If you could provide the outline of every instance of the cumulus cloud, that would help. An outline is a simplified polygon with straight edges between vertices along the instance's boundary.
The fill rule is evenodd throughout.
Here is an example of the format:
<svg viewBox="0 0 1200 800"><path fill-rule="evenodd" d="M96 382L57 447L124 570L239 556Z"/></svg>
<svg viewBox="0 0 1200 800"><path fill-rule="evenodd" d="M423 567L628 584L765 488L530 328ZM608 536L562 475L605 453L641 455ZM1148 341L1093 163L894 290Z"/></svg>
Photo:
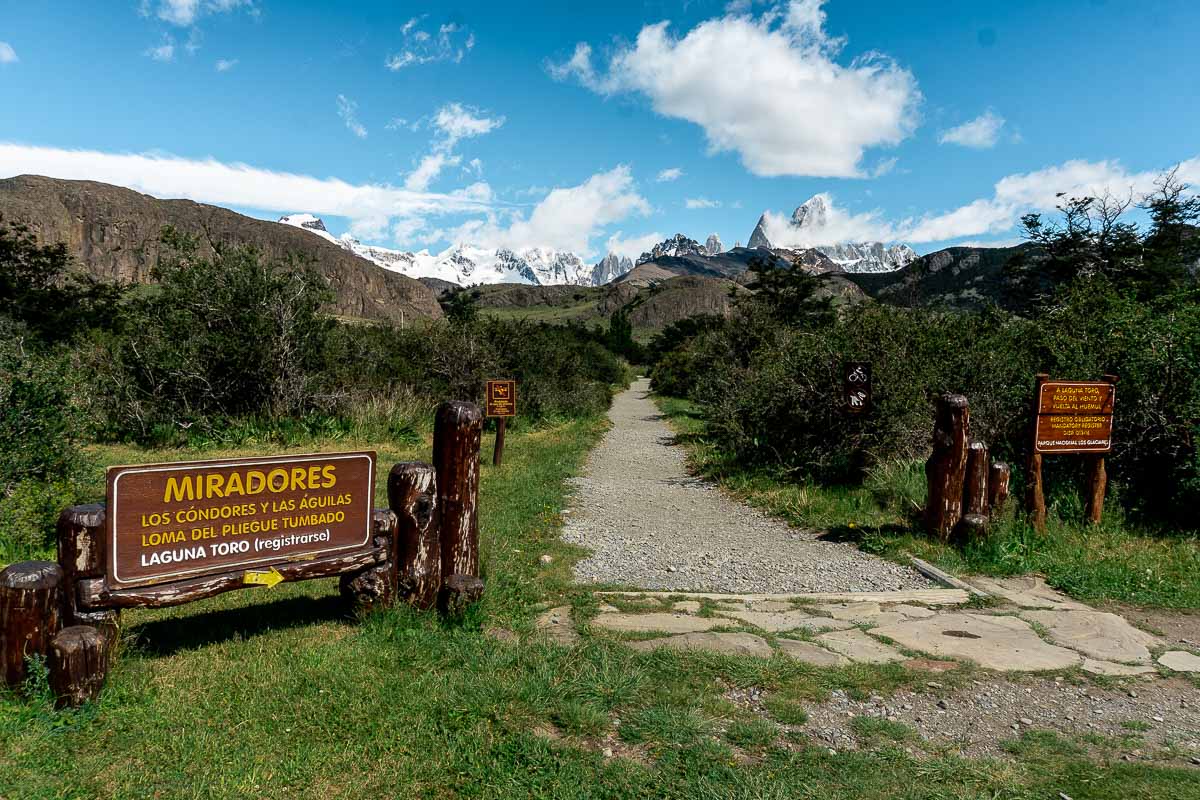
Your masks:
<svg viewBox="0 0 1200 800"><path fill-rule="evenodd" d="M167 23L181 27L193 26L203 15L230 12L243 7L252 11L256 8L251 0L161 0L156 4L148 0L142 0L141 13L146 16L153 15Z"/></svg>
<svg viewBox="0 0 1200 800"><path fill-rule="evenodd" d="M10 64L18 62L19 59L13 47L8 42L0 41L0 64Z"/></svg>
<svg viewBox="0 0 1200 800"><path fill-rule="evenodd" d="M339 94L336 99L338 114L342 119L346 126L353 134L359 138L367 138L368 132L364 125L357 119L357 103L343 95Z"/></svg>
<svg viewBox="0 0 1200 800"><path fill-rule="evenodd" d="M619 45L605 63L596 64L591 46L580 42L566 62L548 64L548 71L557 80L574 80L605 97L628 92L645 96L658 114L696 123L704 130L711 152L736 151L747 169L760 176L864 177L860 163L867 148L897 145L916 128L921 97L914 75L883 54L871 53L843 64L837 58L844 42L825 33L822 0L792 0L755 17L735 7L679 36L669 31L667 21L643 27L632 45Z"/></svg>
<svg viewBox="0 0 1200 800"><path fill-rule="evenodd" d="M219 72L226 72L231 70L237 66L240 61L237 59L218 59L215 64L215 69Z"/></svg>
<svg viewBox="0 0 1200 800"><path fill-rule="evenodd" d="M820 195L828 208L825 226L798 229L791 224L790 216L768 211L764 214L768 238L774 245L784 247L809 247L849 241L901 241L917 244L1002 234L1012 230L1023 214L1034 212L1051 212L1067 198L1110 195L1138 199L1152 192L1161 170L1131 172L1114 160L1097 161L1074 160L1042 169L1006 176L995 183L991 196L977 199L951 210L898 220L887 220L880 211L852 213L838 207L829 194ZM1194 185L1200 182L1200 156L1181 162L1178 168L1178 178Z"/></svg>
<svg viewBox="0 0 1200 800"><path fill-rule="evenodd" d="M288 214L300 208L315 214L343 217L356 221L486 212L492 205L491 189L485 184L475 184L451 193L416 192L384 184L353 184L343 180L266 170L239 163L224 163L212 159L198 160L158 154L122 154L28 146L14 143L0 143L0 175L36 174L65 179L94 180L128 187L161 198L185 198L200 202Z"/></svg>
<svg viewBox="0 0 1200 800"><path fill-rule="evenodd" d="M685 201L685 207L692 210L699 209L713 209L721 207L721 202L703 197L687 198Z"/></svg>
<svg viewBox="0 0 1200 800"><path fill-rule="evenodd" d="M661 243L666 237L657 231L641 235L626 238L622 231L618 231L609 237L606 243L606 253L613 253L635 260L643 253L649 252L655 245Z"/></svg>
<svg viewBox="0 0 1200 800"><path fill-rule="evenodd" d="M149 48L143 54L156 61L163 62L169 62L174 60L175 52L175 44L173 38L169 36L165 36L162 43L158 46Z"/></svg>
<svg viewBox="0 0 1200 800"><path fill-rule="evenodd" d="M684 175L684 171L681 168L675 167L661 170L656 177L656 182L669 182L677 180Z"/></svg>
<svg viewBox="0 0 1200 800"><path fill-rule="evenodd" d="M455 228L435 233L451 241L471 243L486 247L520 249L540 246L573 251L585 257L592 255L592 242L605 226L618 222L634 214L649 214L649 203L637 191L630 168L624 164L611 170L595 174L577 186L552 189L527 215L515 210L505 214L489 213L486 219L471 220Z"/></svg>
<svg viewBox="0 0 1200 800"><path fill-rule="evenodd" d="M475 35L463 25L451 22L442 24L435 29L424 25L425 16L411 18L400 28L402 42L400 49L386 59L385 64L391 71L398 71L408 67L440 62L460 63L468 52L475 46Z"/></svg>
<svg viewBox="0 0 1200 800"><path fill-rule="evenodd" d="M430 125L436 132L432 144L432 152L421 159L417 166L406 178L406 187L418 191L425 191L445 168L462 165L462 157L452 152L461 140L484 135L502 126L506 119L502 116L487 116L485 112L457 103L450 103L441 107L430 120ZM477 175L481 173L483 163L478 159L473 159L467 164Z"/></svg>
<svg viewBox="0 0 1200 800"><path fill-rule="evenodd" d="M987 110L979 116L958 126L942 131L939 135L938 140L940 144L953 144L974 149L989 149L997 144L1002 129L1006 121L991 110Z"/></svg>

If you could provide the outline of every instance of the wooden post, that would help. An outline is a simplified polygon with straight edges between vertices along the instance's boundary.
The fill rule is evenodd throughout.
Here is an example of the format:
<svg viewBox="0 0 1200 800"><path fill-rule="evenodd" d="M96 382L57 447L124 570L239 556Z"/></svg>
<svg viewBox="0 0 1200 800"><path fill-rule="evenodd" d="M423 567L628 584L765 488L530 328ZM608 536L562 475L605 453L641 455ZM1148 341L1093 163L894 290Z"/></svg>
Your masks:
<svg viewBox="0 0 1200 800"><path fill-rule="evenodd" d="M441 572L443 579L453 575L479 577L479 557L477 503L478 499L480 450L483 416L478 406L469 402L451 401L442 404L436 411L433 448L436 474L438 506L440 513Z"/></svg>
<svg viewBox="0 0 1200 800"><path fill-rule="evenodd" d="M947 394L938 399L933 438L933 451L925 467L928 488L926 514L927 531L943 541L948 540L955 526L962 517L963 491L967 460L969 425L969 407L967 399L961 395Z"/></svg>
<svg viewBox="0 0 1200 800"><path fill-rule="evenodd" d="M76 587L80 579L97 578L104 576L107 551L106 522L106 508L101 503L68 507L61 513L57 523L57 540L58 562L63 571L65 591L70 617L64 624L72 625L81 624L77 616L80 612Z"/></svg>
<svg viewBox="0 0 1200 800"><path fill-rule="evenodd" d="M494 467L500 466L502 462L505 440L506 425L507 417L498 417L497 422L495 444L492 463Z"/></svg>
<svg viewBox="0 0 1200 800"><path fill-rule="evenodd" d="M1086 502L1086 515L1091 524L1098 525L1102 522L1103 514L1103 509L1107 486L1106 456L1102 452L1089 457ZM1105 382L1115 385L1117 377L1111 374L1107 374L1102 377Z"/></svg>
<svg viewBox="0 0 1200 800"><path fill-rule="evenodd" d="M435 468L425 463L407 462L394 465L387 481L389 504L398 521L396 581L398 595L417 608L428 609L434 607L442 583L441 548L439 539L437 481Z"/></svg>
<svg viewBox="0 0 1200 800"><path fill-rule="evenodd" d="M984 515L987 510L989 481L989 453L987 445L983 442L976 440L969 444L964 486L963 515Z"/></svg>
<svg viewBox="0 0 1200 800"><path fill-rule="evenodd" d="M341 574L339 581L340 592L356 611L363 612L392 603L396 595L397 521L395 516L389 509L373 509L372 524L374 543L388 554L387 560L380 564L371 565L359 571Z"/></svg>
<svg viewBox="0 0 1200 800"><path fill-rule="evenodd" d="M484 582L477 577L460 575L455 574L448 577L439 596L439 611L448 616L460 616L468 606L481 598L484 590Z"/></svg>
<svg viewBox="0 0 1200 800"><path fill-rule="evenodd" d="M1035 379L1031 425L1029 464L1028 468L1026 505L1031 524L1037 532L1044 532L1047 513L1045 501L1042 468L1043 454L1036 452L1036 439L1037 417L1040 405L1041 386L1050 378L1048 374L1043 373L1037 375Z"/></svg>
<svg viewBox="0 0 1200 800"><path fill-rule="evenodd" d="M57 563L44 561L27 561L10 565L0 573L0 678L6 686L18 687L27 677L26 657L36 655L47 656L51 639L61 630L66 608L66 600L63 589L63 571Z"/></svg>
<svg viewBox="0 0 1200 800"><path fill-rule="evenodd" d="M988 518L982 514L971 513L964 515L955 528L955 535L959 542L966 543L984 538L987 534Z"/></svg>
<svg viewBox="0 0 1200 800"><path fill-rule="evenodd" d="M990 466L988 482L988 513L994 517L1000 513L1008 500L1011 475L1011 467L1005 462L995 462Z"/></svg>
<svg viewBox="0 0 1200 800"><path fill-rule="evenodd" d="M76 707L98 698L105 682L109 666L110 648L108 638L94 627L78 625L65 628L54 637L50 644L48 661L50 686L56 698L56 705L60 707L69 706Z"/></svg>

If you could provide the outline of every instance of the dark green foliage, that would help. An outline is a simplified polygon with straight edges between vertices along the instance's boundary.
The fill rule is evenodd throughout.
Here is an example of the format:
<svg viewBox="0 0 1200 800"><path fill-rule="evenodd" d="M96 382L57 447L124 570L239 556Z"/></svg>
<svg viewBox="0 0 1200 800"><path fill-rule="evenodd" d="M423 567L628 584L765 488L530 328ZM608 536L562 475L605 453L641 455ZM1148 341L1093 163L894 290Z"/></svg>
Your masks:
<svg viewBox="0 0 1200 800"><path fill-rule="evenodd" d="M457 288L447 292L439 298L439 303L448 320L452 323L459 324L469 324L475 322L479 316L478 303L479 291L474 289Z"/></svg>

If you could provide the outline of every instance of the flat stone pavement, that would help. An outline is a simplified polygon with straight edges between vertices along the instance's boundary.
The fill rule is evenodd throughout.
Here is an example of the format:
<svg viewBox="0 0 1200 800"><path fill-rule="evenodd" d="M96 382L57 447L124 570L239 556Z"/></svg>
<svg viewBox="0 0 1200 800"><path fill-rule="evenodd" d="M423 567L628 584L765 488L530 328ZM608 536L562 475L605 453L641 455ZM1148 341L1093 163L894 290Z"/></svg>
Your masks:
<svg viewBox="0 0 1200 800"><path fill-rule="evenodd" d="M618 636L639 635L631 646L641 651L663 648L770 657L778 652L787 657L818 666L836 666L851 663L900 663L926 670L949 670L966 661L998 672L1037 672L1076 669L1104 677L1200 672L1200 656L1172 646L1155 635L1139 629L1117 614L1094 610L1048 587L1040 577L977 580L976 584L1001 602L986 608L964 608L965 593L955 590L875 592L858 599L854 594L757 595L644 592L597 592L602 608L590 622L592 629Z"/></svg>

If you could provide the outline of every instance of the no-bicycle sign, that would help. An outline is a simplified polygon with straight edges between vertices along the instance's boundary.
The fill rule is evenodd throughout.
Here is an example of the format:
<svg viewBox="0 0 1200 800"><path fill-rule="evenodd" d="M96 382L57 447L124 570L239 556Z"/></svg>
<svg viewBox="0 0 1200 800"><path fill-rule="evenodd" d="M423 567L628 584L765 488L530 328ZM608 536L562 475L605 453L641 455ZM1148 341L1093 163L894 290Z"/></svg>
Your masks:
<svg viewBox="0 0 1200 800"><path fill-rule="evenodd" d="M308 559L370 546L375 467L375 452L250 458L114 467L107 470L108 536L107 583L112 588L166 582Z"/></svg>

